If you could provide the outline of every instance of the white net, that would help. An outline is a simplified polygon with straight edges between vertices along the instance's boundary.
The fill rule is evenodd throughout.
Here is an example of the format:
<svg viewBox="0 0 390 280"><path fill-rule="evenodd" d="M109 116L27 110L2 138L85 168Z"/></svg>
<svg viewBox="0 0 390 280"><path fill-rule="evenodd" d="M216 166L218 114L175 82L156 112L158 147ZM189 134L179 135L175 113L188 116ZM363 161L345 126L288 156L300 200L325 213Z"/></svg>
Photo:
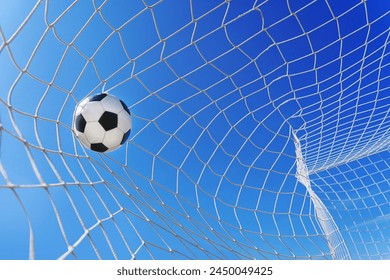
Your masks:
<svg viewBox="0 0 390 280"><path fill-rule="evenodd" d="M1 126L0 203L0 258L5 259L362 259L384 259L390 257L390 63L389 47L390 1L369 0L267 1L138 0L130 1L0 1L0 104ZM125 146L111 153L100 154L84 149L72 132L72 116L76 104L86 96L106 91L124 100L133 115L132 132Z"/></svg>

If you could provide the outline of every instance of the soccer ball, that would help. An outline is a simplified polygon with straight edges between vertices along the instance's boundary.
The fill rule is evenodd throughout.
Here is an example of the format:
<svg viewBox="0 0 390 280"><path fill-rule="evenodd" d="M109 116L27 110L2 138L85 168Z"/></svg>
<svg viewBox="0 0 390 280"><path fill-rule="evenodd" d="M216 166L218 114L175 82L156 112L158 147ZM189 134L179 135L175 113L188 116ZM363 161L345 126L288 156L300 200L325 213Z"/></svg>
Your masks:
<svg viewBox="0 0 390 280"><path fill-rule="evenodd" d="M130 112L128 108L123 101L113 96L106 93L96 95L86 98L79 103L76 107L73 119L73 129L75 134L81 143L87 148L97 152L107 152L115 150L125 143L129 136L132 125L132 120Z"/></svg>

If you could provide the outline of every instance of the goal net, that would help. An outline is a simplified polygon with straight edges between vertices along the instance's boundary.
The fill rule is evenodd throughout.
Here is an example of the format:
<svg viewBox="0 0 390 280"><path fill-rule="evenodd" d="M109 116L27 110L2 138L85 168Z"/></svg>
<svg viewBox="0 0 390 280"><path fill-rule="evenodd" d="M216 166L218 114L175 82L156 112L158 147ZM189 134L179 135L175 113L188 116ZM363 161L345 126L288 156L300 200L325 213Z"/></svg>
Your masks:
<svg viewBox="0 0 390 280"><path fill-rule="evenodd" d="M390 2L385 0L299 0L212 0L176 0L0 1L0 107L1 127L0 194L0 259L389 259L390 253L390 60L389 50ZM106 91L128 104L134 121L129 140L118 150L108 153L96 153L83 147L72 130L72 117L76 106L83 98Z"/></svg>

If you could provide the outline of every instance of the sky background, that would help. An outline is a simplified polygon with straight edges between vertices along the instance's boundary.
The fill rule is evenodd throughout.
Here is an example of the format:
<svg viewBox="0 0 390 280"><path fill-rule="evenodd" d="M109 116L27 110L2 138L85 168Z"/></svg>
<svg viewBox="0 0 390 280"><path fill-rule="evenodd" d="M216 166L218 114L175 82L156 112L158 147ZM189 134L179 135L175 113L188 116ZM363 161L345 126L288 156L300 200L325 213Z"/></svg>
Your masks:
<svg viewBox="0 0 390 280"><path fill-rule="evenodd" d="M386 1L285 1L173 1L0 1L0 113L2 126L0 180L0 259L97 259L152 259L264 259L331 259L330 241L338 258L369 259L390 258L390 194L389 47L390 4ZM105 154L94 153L82 147L71 130L74 108L84 97L105 91L118 97L128 105L133 117L133 127L128 142L118 150ZM297 135L311 184L305 186L297 180L297 152L293 134Z"/></svg>

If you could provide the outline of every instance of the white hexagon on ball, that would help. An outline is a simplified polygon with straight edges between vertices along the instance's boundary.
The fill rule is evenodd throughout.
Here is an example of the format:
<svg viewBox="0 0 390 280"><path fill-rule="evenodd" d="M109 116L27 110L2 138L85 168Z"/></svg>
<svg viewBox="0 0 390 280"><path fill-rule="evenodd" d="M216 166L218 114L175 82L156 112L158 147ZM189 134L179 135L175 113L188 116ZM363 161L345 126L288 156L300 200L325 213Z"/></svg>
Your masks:
<svg viewBox="0 0 390 280"><path fill-rule="evenodd" d="M73 128L75 135L79 140L82 145L96 152L106 152L115 150L125 143L131 131L132 125L132 120L130 112L124 102L114 96L104 93L96 95L86 98L83 100L76 106L73 118Z"/></svg>
<svg viewBox="0 0 390 280"><path fill-rule="evenodd" d="M85 134L87 139L91 144L94 143L101 143L103 142L106 131L104 129L98 122L89 122L91 123L87 123L84 133Z"/></svg>
<svg viewBox="0 0 390 280"><path fill-rule="evenodd" d="M122 110L118 115L118 128L124 133L125 133L131 129L132 125L132 119L128 117L128 114L126 110Z"/></svg>
<svg viewBox="0 0 390 280"><path fill-rule="evenodd" d="M94 102L89 102L82 107L81 113L87 122L87 123L92 122L97 122L101 116L105 111L101 103L100 102L92 101Z"/></svg>
<svg viewBox="0 0 390 280"><path fill-rule="evenodd" d="M123 138L123 133L119 128L115 128L108 131L106 132L102 143L107 147L118 147L121 143ZM109 150L113 150L110 148L109 148Z"/></svg>
<svg viewBox="0 0 390 280"><path fill-rule="evenodd" d="M81 143L85 146L89 146L90 144L90 143L87 138L85 134L80 132L79 132L77 133L76 134L76 135Z"/></svg>
<svg viewBox="0 0 390 280"><path fill-rule="evenodd" d="M121 112L124 108L119 99L113 96L108 95L103 99L102 99L100 103L106 112L107 111L117 113Z"/></svg>

